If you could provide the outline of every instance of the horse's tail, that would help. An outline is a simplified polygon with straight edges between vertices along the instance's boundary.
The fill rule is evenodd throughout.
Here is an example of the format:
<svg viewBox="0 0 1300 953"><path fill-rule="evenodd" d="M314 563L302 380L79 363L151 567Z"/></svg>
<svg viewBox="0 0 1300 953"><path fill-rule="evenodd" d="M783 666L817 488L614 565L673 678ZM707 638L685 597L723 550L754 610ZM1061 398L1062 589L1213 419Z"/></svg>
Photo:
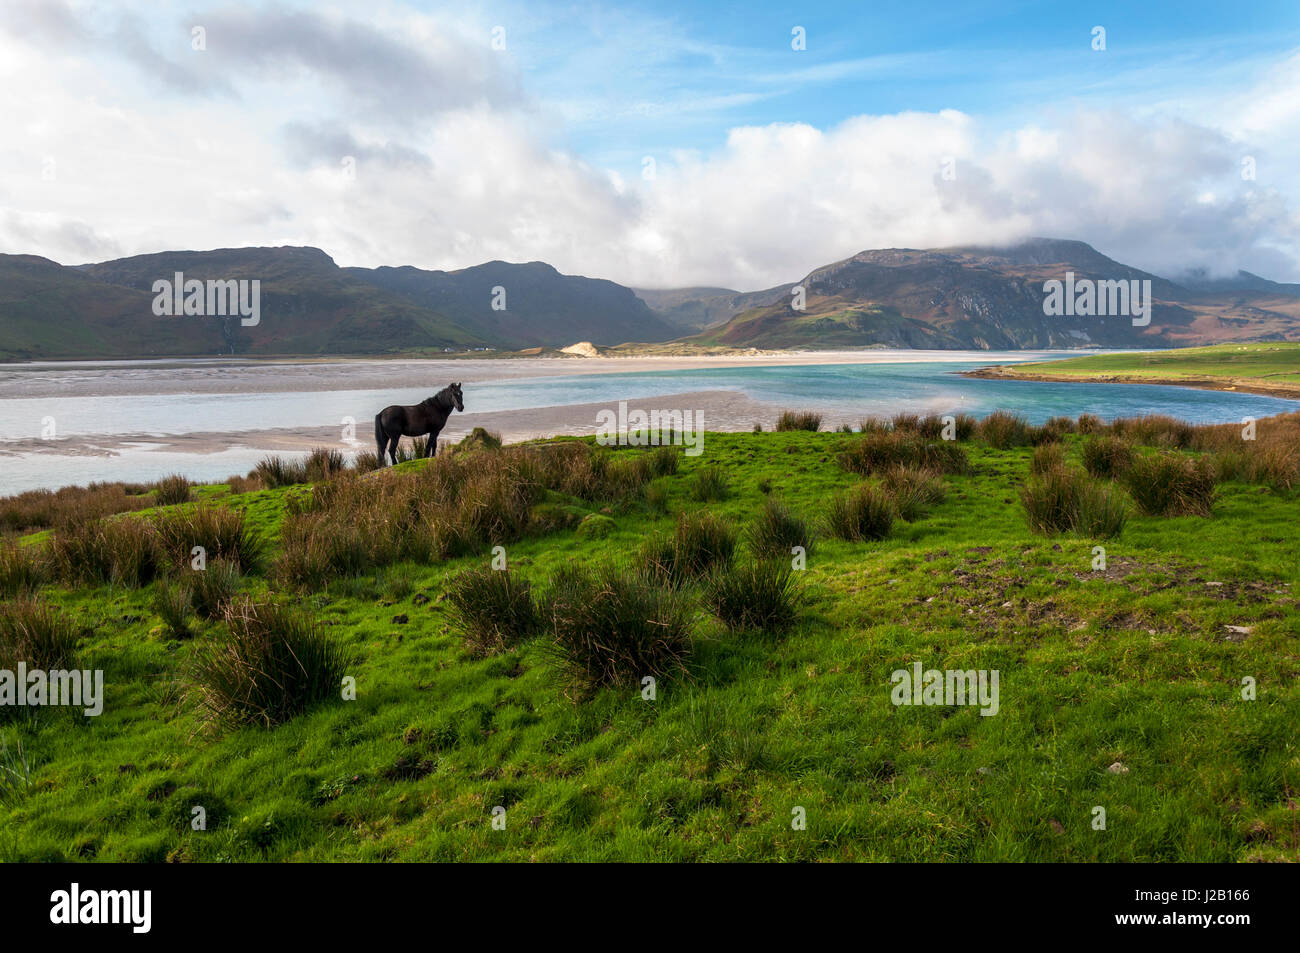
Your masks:
<svg viewBox="0 0 1300 953"><path fill-rule="evenodd" d="M379 458L382 464L387 439L382 422L382 412L375 416L375 433L378 449Z"/></svg>

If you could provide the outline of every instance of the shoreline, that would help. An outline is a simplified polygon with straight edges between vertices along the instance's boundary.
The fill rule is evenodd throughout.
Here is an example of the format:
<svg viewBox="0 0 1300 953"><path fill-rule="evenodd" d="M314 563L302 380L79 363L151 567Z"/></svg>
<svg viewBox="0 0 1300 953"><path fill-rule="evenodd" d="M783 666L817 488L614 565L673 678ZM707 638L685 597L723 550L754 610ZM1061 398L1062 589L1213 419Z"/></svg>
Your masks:
<svg viewBox="0 0 1300 953"><path fill-rule="evenodd" d="M960 372L960 376L984 379L1063 383L1106 384L1147 384L1165 386L1178 386L1196 389L1251 394L1289 399L1300 399L1300 384L1266 382L1258 378L1222 378L1202 377L1192 378L1155 377L1117 373L1093 374L1068 374L1021 371L1016 366L993 365L988 367Z"/></svg>

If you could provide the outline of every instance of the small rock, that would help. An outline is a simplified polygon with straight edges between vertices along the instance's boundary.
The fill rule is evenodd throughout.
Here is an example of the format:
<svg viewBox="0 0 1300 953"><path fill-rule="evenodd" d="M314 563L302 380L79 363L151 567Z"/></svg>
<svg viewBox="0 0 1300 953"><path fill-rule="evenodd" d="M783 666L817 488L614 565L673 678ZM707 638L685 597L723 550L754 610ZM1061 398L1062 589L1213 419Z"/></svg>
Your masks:
<svg viewBox="0 0 1300 953"><path fill-rule="evenodd" d="M1226 625L1225 628L1231 633L1244 636L1250 634L1254 631L1252 626Z"/></svg>
<svg viewBox="0 0 1300 953"><path fill-rule="evenodd" d="M936 598L932 596L925 599L926 604L927 603L932 603L935 599Z"/></svg>
<svg viewBox="0 0 1300 953"><path fill-rule="evenodd" d="M1008 601L1001 604L1001 608L1012 608L1014 603Z"/></svg>
<svg viewBox="0 0 1300 953"><path fill-rule="evenodd" d="M410 621L406 614L398 614L392 618L392 624L398 624L396 625L406 624Z"/></svg>
<svg viewBox="0 0 1300 953"><path fill-rule="evenodd" d="M1205 584L1210 587L1222 587L1224 583L1215 581L1209 581Z"/></svg>
<svg viewBox="0 0 1300 953"><path fill-rule="evenodd" d="M1129 768L1120 761L1116 761L1107 768L1108 772L1114 774L1125 774L1129 772Z"/></svg>
<svg viewBox="0 0 1300 953"><path fill-rule="evenodd" d="M988 775L992 773L992 769L986 766L982 766L977 769L977 773L981 775Z"/></svg>

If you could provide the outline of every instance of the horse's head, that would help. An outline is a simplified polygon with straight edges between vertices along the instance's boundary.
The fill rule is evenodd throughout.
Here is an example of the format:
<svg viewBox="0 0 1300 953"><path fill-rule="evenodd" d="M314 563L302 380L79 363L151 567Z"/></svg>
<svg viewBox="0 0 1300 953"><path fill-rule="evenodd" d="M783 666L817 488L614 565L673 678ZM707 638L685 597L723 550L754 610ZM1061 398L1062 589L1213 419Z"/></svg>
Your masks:
<svg viewBox="0 0 1300 953"><path fill-rule="evenodd" d="M454 400L456 409L461 412L464 412L463 395L460 383L450 383L449 389Z"/></svg>

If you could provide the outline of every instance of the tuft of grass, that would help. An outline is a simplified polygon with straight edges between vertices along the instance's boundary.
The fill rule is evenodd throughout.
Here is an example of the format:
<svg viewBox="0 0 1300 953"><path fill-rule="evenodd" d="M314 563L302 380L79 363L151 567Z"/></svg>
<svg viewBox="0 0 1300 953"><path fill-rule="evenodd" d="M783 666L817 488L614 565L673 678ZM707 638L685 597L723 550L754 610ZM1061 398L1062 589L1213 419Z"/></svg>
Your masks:
<svg viewBox="0 0 1300 953"><path fill-rule="evenodd" d="M76 667L77 633L70 621L55 607L40 599L29 597L21 597L0 605L0 669L15 671L19 662L24 662L29 669L71 669Z"/></svg>
<svg viewBox="0 0 1300 953"><path fill-rule="evenodd" d="M191 483L185 476L177 474L173 474L163 478L154 485L154 493L157 504L161 506L176 505L190 502L192 498Z"/></svg>
<svg viewBox="0 0 1300 953"><path fill-rule="evenodd" d="M346 459L340 450L328 448L314 448L309 455L304 465L304 471L307 482L318 482L332 478L347 469Z"/></svg>
<svg viewBox="0 0 1300 953"><path fill-rule="evenodd" d="M517 645L536 631L540 622L538 610L534 603L529 582L515 576L510 569L496 570L486 566L462 572L451 581L448 596L455 617L464 631L467 645L476 655L489 655Z"/></svg>
<svg viewBox="0 0 1300 953"><path fill-rule="evenodd" d="M812 550L813 534L807 523L793 514L783 503L767 497L761 505L757 514L747 530L746 535L751 552L760 558L771 557L789 558L793 548L797 546L803 547L806 553Z"/></svg>
<svg viewBox="0 0 1300 953"><path fill-rule="evenodd" d="M1043 443L1035 449L1031 464L1031 473L1035 475L1042 475L1050 471L1064 468L1065 464L1064 451L1058 443Z"/></svg>
<svg viewBox="0 0 1300 953"><path fill-rule="evenodd" d="M307 469L305 461L291 461L276 455L265 458L256 465L255 473L263 485L269 488L277 488L308 482Z"/></svg>
<svg viewBox="0 0 1300 953"><path fill-rule="evenodd" d="M706 511L699 511L691 513L683 513L679 518L671 536L655 534L647 539L639 552L638 565L642 571L676 585L707 574L716 567L729 565L734 555L737 539L736 533L721 519Z"/></svg>
<svg viewBox="0 0 1300 953"><path fill-rule="evenodd" d="M159 574L166 558L152 523L139 517L124 516L116 518L96 519L64 526L56 531L46 551L47 565L51 574L66 583L91 585L109 583L131 587L145 585Z"/></svg>
<svg viewBox="0 0 1300 953"><path fill-rule="evenodd" d="M775 426L774 430L778 432L787 431L819 431L823 420L823 415L813 412L799 412L787 410L782 412Z"/></svg>
<svg viewBox="0 0 1300 953"><path fill-rule="evenodd" d="M880 540L889 536L896 514L894 503L886 491L870 484L863 483L833 497L830 501L825 519L827 534L850 541Z"/></svg>
<svg viewBox="0 0 1300 953"><path fill-rule="evenodd" d="M35 547L23 546L16 541L0 538L0 597L9 597L34 591L47 579L46 562L41 557L41 550Z"/></svg>
<svg viewBox="0 0 1300 953"><path fill-rule="evenodd" d="M728 482L721 468L714 466L708 466L697 470L691 485L691 494L693 499L700 502L710 502L725 499L729 494L729 487Z"/></svg>
<svg viewBox="0 0 1300 953"><path fill-rule="evenodd" d="M762 631L774 634L785 632L792 626L797 617L801 594L789 559L759 559L731 566L710 575L704 588L704 601L712 613L733 632Z"/></svg>
<svg viewBox="0 0 1300 953"><path fill-rule="evenodd" d="M902 519L912 522L924 516L931 506L942 503L946 496L946 488L941 474L927 468L897 466L885 471L882 477L882 484L892 500L896 511Z"/></svg>
<svg viewBox="0 0 1300 953"><path fill-rule="evenodd" d="M190 588L182 583L173 584L162 581L154 597L153 606L155 611L162 620L169 634L175 639L186 639L192 636L193 632L190 625L190 619L193 607Z"/></svg>
<svg viewBox="0 0 1300 953"><path fill-rule="evenodd" d="M349 660L347 654L317 628L310 618L294 609L274 603L245 599L229 605L224 616L228 635L196 656L190 690L206 723L216 729L233 729L248 726L272 727L329 698L338 697Z"/></svg>
<svg viewBox="0 0 1300 953"><path fill-rule="evenodd" d="M907 431L883 430L867 430L840 454L839 461L844 468L864 476L880 473L895 467L925 468L941 473L966 473L969 468L966 452L955 441L932 441Z"/></svg>
<svg viewBox="0 0 1300 953"><path fill-rule="evenodd" d="M193 609L199 615L210 619L223 618L227 607L240 590L241 576L237 564L223 559L208 560L205 570L183 570L182 583Z"/></svg>
<svg viewBox="0 0 1300 953"><path fill-rule="evenodd" d="M1159 516L1209 516L1212 511L1217 474L1212 460L1204 457L1194 460L1176 452L1160 451L1155 454L1138 456L1126 475L1125 483L1141 511L1146 515Z"/></svg>
<svg viewBox="0 0 1300 953"><path fill-rule="evenodd" d="M1113 538L1121 533L1127 520L1128 508L1120 492L1113 487L1092 481L1083 471L1055 468L1047 471L1021 488L1020 498L1031 531L1047 535L1071 533L1090 538Z"/></svg>
<svg viewBox="0 0 1300 953"><path fill-rule="evenodd" d="M691 650L691 603L682 591L668 585L659 576L606 564L592 571L566 566L553 579L544 602L544 618L552 638L552 644L570 678L586 692L605 686L638 687L645 676L661 679L685 673Z"/></svg>
<svg viewBox="0 0 1300 953"><path fill-rule="evenodd" d="M1076 429L1079 434L1084 435L1089 435L1101 433L1105 430L1105 425L1099 416L1093 414L1085 413L1078 416L1076 420Z"/></svg>
<svg viewBox="0 0 1300 953"><path fill-rule="evenodd" d="M255 571L260 564L263 552L262 542L247 522L242 511L223 505L198 505L188 508L164 513L154 520L153 525L169 564L174 568L188 567L193 559L195 547L202 547L207 562L219 558L233 562L243 574Z"/></svg>
<svg viewBox="0 0 1300 953"><path fill-rule="evenodd" d="M1035 442L1035 431L1024 417L1002 410L996 410L979 422L978 431L980 439L992 448L1002 450L1022 446L1027 446Z"/></svg>
<svg viewBox="0 0 1300 953"><path fill-rule="evenodd" d="M672 446L660 446L650 454L650 472L654 477L674 475L678 469L681 454Z"/></svg>
<svg viewBox="0 0 1300 953"><path fill-rule="evenodd" d="M1137 418L1120 418L1111 423L1111 432L1117 436L1128 437L1137 444L1168 449L1186 449L1192 446L1197 436L1197 428L1193 425L1169 416L1152 414Z"/></svg>
<svg viewBox="0 0 1300 953"><path fill-rule="evenodd" d="M1111 435L1101 435L1088 440L1083 444L1082 459L1086 470L1094 477L1109 479L1122 478L1133 465L1135 455L1132 445L1126 440L1120 437Z"/></svg>
<svg viewBox="0 0 1300 953"><path fill-rule="evenodd" d="M359 473L368 473L378 469L381 464L378 455L375 451L362 451L357 453L354 463L354 469Z"/></svg>

